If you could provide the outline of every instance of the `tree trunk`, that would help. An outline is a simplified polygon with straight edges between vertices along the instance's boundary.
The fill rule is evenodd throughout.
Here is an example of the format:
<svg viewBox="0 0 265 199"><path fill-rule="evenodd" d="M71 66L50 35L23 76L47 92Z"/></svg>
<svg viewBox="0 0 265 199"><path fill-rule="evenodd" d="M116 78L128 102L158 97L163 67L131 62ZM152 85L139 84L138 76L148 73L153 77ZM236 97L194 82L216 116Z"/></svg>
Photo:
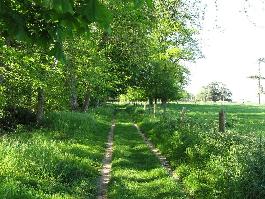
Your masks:
<svg viewBox="0 0 265 199"><path fill-rule="evenodd" d="M153 110L154 117L156 117L156 113L157 105L158 104L154 103L153 107L154 105Z"/></svg>
<svg viewBox="0 0 265 199"><path fill-rule="evenodd" d="M219 132L225 132L225 113L223 109L221 109L221 111L219 113Z"/></svg>
<svg viewBox="0 0 265 199"><path fill-rule="evenodd" d="M151 98L149 98L149 105L152 106L153 104L153 99Z"/></svg>
<svg viewBox="0 0 265 199"><path fill-rule="evenodd" d="M71 102L71 110L73 111L77 111L79 106L79 105L77 101L77 94L75 93L71 93L70 104Z"/></svg>
<svg viewBox="0 0 265 199"><path fill-rule="evenodd" d="M87 112L90 102L90 94L88 90L85 95L84 102L83 103L82 110L83 112Z"/></svg>
<svg viewBox="0 0 265 199"><path fill-rule="evenodd" d="M44 95L44 89L39 87L37 90L38 95L37 96L37 103L36 118L38 124L41 123L42 119L43 121L44 111L44 104L45 100Z"/></svg>
<svg viewBox="0 0 265 199"><path fill-rule="evenodd" d="M77 111L79 106L78 102L77 99L78 101L77 91L76 78L74 74L72 74L74 73L70 74L70 100L71 110L73 111Z"/></svg>

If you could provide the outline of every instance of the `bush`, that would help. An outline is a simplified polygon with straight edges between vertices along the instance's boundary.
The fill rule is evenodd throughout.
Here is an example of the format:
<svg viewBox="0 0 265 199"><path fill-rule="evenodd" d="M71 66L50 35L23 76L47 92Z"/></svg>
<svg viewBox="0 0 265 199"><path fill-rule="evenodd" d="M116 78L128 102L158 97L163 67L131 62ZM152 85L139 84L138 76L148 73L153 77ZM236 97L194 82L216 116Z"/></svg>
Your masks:
<svg viewBox="0 0 265 199"><path fill-rule="evenodd" d="M265 146L264 141L260 140L258 145L250 150L245 158L246 158L246 164L244 168L241 183L241 189L246 199L247 198L254 198L261 199L265 198Z"/></svg>
<svg viewBox="0 0 265 199"><path fill-rule="evenodd" d="M17 125L25 125L30 126L28 125L34 126L34 125L36 122L36 114L32 111L26 108L22 107L11 107L13 106L4 108L4 115L1 119L0 117L0 126L2 130L8 131L16 129Z"/></svg>

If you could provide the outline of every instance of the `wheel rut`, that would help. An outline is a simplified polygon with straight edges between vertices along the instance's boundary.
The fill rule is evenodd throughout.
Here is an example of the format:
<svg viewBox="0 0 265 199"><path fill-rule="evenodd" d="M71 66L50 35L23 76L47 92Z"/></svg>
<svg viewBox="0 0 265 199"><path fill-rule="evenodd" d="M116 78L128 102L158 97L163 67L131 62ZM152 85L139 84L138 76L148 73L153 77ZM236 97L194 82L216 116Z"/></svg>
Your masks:
<svg viewBox="0 0 265 199"><path fill-rule="evenodd" d="M108 135L108 139L105 154L103 161L103 166L101 172L101 176L99 182L97 199L108 199L108 189L112 187L112 183L108 183L111 181L112 161L113 161L114 143L114 135L115 123L113 122L111 126L111 128ZM137 124L132 125L137 129L137 133L135 134L139 134L149 149L156 157L160 162L161 165L165 170L168 174L171 179L177 181L179 180L178 176L174 175L173 169L170 167L169 163L159 150L155 148L155 147L141 131ZM177 195L173 197L179 198ZM118 134L118 130L117 128L117 132Z"/></svg>
<svg viewBox="0 0 265 199"><path fill-rule="evenodd" d="M101 171L101 175L99 183L99 189L97 199L107 199L107 193L108 185L110 181L111 177L112 158L113 150L113 139L114 135L115 123L113 122L108 136L107 147L105 153L105 155L103 161L103 167Z"/></svg>
<svg viewBox="0 0 265 199"><path fill-rule="evenodd" d="M159 160L162 166L174 180L178 181L179 179L179 177L175 175L174 174L173 170L170 165L166 158L166 157L163 156L159 150L159 149L156 148L142 132L137 124L134 124L134 125L138 132L141 136L146 144L153 153Z"/></svg>

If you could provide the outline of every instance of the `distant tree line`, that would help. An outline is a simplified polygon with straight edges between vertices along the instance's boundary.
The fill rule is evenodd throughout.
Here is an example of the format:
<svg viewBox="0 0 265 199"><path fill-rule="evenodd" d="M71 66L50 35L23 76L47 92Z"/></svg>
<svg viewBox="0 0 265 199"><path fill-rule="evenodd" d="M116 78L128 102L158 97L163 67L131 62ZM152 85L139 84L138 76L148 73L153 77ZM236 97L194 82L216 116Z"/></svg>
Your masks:
<svg viewBox="0 0 265 199"><path fill-rule="evenodd" d="M196 97L197 100L206 101L211 101L215 102L220 101L226 101L231 102L232 100L232 93L226 86L226 85L220 82L213 82L209 84L208 85L203 87Z"/></svg>

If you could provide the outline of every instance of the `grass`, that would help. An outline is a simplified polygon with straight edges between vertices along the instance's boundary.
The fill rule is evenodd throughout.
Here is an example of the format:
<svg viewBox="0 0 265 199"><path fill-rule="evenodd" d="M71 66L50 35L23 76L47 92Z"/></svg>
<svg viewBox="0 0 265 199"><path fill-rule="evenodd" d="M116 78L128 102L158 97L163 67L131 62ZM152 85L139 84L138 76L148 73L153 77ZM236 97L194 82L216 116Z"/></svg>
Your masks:
<svg viewBox="0 0 265 199"><path fill-rule="evenodd" d="M181 111L184 106L187 111L187 115L195 119L200 120L201 123L209 124L211 123L213 128L218 128L218 113L222 108L226 111L227 129L239 132L243 134L247 134L251 133L258 134L264 134L265 128L265 106L261 106L238 104L226 104L222 105L218 104L169 104L167 111L171 114L175 114Z"/></svg>
<svg viewBox="0 0 265 199"><path fill-rule="evenodd" d="M147 199L152 198L187 198L183 190L193 198L223 198L254 198L261 199L265 197L265 153L264 130L265 106L229 105L210 105L186 104L169 104L165 116L160 109L156 117L145 113L141 107L123 106L116 107L115 112L117 124L114 135L114 151L112 177L108 191L109 198ZM0 139L0 198L7 199L56 198L60 199L65 198L69 199L96 198L98 182L109 129L112 116L113 108L104 108L92 110L87 114L64 112L48 114L46 121L46 127L29 132L20 126L15 133L3 135ZM183 183L176 183L161 166L158 159L151 152L133 126L131 121L138 121L142 129L152 141L168 159ZM227 132L223 133L218 133L218 112L223 107L227 114ZM180 112L184 106L188 112L181 118Z"/></svg>
<svg viewBox="0 0 265 199"><path fill-rule="evenodd" d="M199 104L186 104L169 104L165 116L160 112L155 119L152 115L143 114L137 118L145 118L138 121L142 129L151 140L170 161L171 165L175 168L175 172L179 175L189 195L195 198L219 198L223 199L228 198L252 198L261 199L265 197L265 153L264 130L265 106L235 105ZM225 133L218 133L218 113L222 107L226 112L227 123ZM186 114L182 115L181 112L184 106L186 110Z"/></svg>
<svg viewBox="0 0 265 199"><path fill-rule="evenodd" d="M92 111L88 114L74 113L67 112L55 113L48 115L46 122L49 128L44 128L30 132L26 132L23 128L19 129L14 133L5 135L0 138L0 198L9 199L54 198L58 199L63 198L75 199L80 198L95 198L97 193L97 185L105 149L105 144L110 126L111 116L111 110Z"/></svg>
<svg viewBox="0 0 265 199"><path fill-rule="evenodd" d="M155 198L159 199L174 198L186 198L180 187L166 172L161 166L159 161L150 151L137 132L136 128L131 125L133 124L121 123L115 127L114 150L114 155L112 165L112 177L108 193L109 198L118 199L118 198L139 199L148 199Z"/></svg>

